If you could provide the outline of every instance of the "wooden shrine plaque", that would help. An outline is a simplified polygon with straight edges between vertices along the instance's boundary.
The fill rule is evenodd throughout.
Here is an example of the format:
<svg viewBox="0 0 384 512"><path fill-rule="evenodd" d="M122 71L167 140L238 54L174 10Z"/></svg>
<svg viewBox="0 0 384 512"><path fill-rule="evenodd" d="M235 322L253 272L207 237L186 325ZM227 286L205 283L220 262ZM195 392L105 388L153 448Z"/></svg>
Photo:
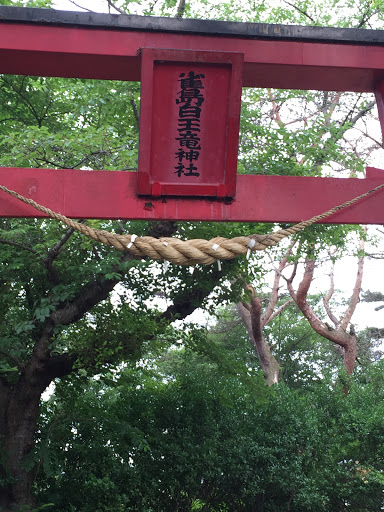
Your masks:
<svg viewBox="0 0 384 512"><path fill-rule="evenodd" d="M141 51L142 58L140 135L138 185L138 195L158 196L190 196L235 197L236 183L238 140L241 98L243 53L216 52L185 50L163 50L144 48Z"/></svg>

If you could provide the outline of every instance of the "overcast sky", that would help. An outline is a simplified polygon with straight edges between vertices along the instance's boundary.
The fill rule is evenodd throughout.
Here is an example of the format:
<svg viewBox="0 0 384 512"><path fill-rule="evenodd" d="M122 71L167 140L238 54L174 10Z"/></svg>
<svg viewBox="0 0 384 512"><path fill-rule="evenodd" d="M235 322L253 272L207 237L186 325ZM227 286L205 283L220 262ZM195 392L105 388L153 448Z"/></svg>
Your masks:
<svg viewBox="0 0 384 512"><path fill-rule="evenodd" d="M77 7L80 6L90 10L97 12L108 12L108 9L106 0L75 0L75 3L73 3L69 0L58 0L53 2L54 8L62 10L75 11L84 11L84 9Z"/></svg>

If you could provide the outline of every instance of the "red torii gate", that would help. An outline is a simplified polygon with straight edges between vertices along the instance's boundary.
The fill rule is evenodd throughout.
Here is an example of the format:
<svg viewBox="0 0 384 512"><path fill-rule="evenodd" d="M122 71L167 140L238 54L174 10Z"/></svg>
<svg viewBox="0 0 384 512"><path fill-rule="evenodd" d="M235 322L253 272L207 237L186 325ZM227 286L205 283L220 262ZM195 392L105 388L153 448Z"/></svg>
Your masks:
<svg viewBox="0 0 384 512"><path fill-rule="evenodd" d="M181 63L187 61L190 69L204 70L222 66L226 73L230 66L229 87L234 96L226 106L234 115L238 115L238 94L240 86L366 92L375 92L382 129L384 125L384 31L287 26L84 13L1 6L0 11L0 73L11 74L89 78L135 81L143 79L142 88L142 117L148 118L141 132L141 177L148 172L146 155L158 134L159 128L148 113L155 96L153 84L159 74L167 75L176 61L175 76L181 76ZM146 176L139 187L137 173L117 171L95 171L40 169L0 168L0 184L67 216L76 218L204 220L210 221L299 222L362 194L384 182L384 171L368 167L366 179L353 179L249 175L234 176L233 156L223 164L228 173L213 193L209 185L195 188L197 197L190 197L187 189L174 184L176 171L169 171L171 184L162 185ZM323 222L384 224L383 200L384 190L380 190L350 207L335 214ZM0 217L42 217L46 215L1 192ZM237 135L232 127L224 133L221 150L224 155L233 150ZM144 99L143 89L151 96L151 101Z"/></svg>

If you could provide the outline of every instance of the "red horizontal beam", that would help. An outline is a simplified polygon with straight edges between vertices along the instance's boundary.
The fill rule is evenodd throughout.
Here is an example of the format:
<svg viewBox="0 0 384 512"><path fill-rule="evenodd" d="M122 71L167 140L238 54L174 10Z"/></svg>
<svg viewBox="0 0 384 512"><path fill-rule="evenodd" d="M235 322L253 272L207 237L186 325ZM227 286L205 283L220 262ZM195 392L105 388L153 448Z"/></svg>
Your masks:
<svg viewBox="0 0 384 512"><path fill-rule="evenodd" d="M20 23L0 24L0 73L42 76L52 76L109 79L140 81L140 60L137 53L141 47L186 49L244 53L245 60L243 86L258 87L351 91L361 92L374 90L377 82L384 78L384 47L378 46L288 41L271 41L231 37L139 31L127 31L57 26L31 25Z"/></svg>
<svg viewBox="0 0 384 512"><path fill-rule="evenodd" d="M217 200L186 198L168 198L150 199L136 196L137 174L132 172L112 171L95 171L7 168L0 168L0 184L5 186L57 212L73 218L128 219L159 220L190 220L248 222L282 222L293 223L308 219L367 191L384 182L384 171L368 167L366 179L354 179L249 175L238 175L236 199L230 204ZM326 219L324 223L369 224L384 224L384 188L361 200L357 203ZM10 196L0 190L0 217L45 217L42 213Z"/></svg>

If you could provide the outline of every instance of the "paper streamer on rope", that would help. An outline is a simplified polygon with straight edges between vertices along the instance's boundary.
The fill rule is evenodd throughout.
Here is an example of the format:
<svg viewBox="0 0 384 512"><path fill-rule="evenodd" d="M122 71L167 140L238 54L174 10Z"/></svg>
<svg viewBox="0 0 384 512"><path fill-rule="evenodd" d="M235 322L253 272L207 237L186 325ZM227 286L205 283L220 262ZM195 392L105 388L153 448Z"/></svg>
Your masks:
<svg viewBox="0 0 384 512"><path fill-rule="evenodd" d="M132 233L131 240L127 246L128 249L130 249L134 243L136 238L138 238L137 235L133 234Z"/></svg>
<svg viewBox="0 0 384 512"><path fill-rule="evenodd" d="M247 254L246 253L246 258L249 259L252 249L254 248L256 243L254 239L251 239L248 245Z"/></svg>

